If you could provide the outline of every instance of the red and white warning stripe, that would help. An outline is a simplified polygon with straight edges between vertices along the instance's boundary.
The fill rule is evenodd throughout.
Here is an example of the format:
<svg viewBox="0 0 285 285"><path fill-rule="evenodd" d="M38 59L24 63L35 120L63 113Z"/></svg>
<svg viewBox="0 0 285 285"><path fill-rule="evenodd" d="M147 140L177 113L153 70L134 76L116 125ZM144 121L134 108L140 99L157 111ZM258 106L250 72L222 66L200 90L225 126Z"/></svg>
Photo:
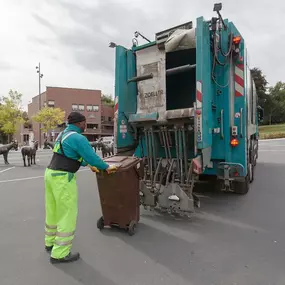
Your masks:
<svg viewBox="0 0 285 285"><path fill-rule="evenodd" d="M115 97L115 102L114 113L117 114L118 112L118 96Z"/></svg>
<svg viewBox="0 0 285 285"><path fill-rule="evenodd" d="M243 64L239 64L235 66L235 96L238 97L244 96L244 66Z"/></svg>
<svg viewBox="0 0 285 285"><path fill-rule="evenodd" d="M197 138L197 142L201 143L202 141L202 120L202 81L197 81L196 86L196 106L195 121Z"/></svg>
<svg viewBox="0 0 285 285"><path fill-rule="evenodd" d="M202 81L197 81L196 88L197 89L196 92L196 99L197 109L203 108L202 107Z"/></svg>

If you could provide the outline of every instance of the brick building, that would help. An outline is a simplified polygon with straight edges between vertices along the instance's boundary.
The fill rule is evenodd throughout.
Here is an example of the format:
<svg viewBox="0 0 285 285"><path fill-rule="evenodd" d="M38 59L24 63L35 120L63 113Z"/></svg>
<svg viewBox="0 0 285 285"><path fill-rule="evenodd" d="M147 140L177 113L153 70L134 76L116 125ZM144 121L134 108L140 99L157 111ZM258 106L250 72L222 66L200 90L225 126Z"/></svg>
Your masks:
<svg viewBox="0 0 285 285"><path fill-rule="evenodd" d="M114 128L114 108L110 106L104 105L102 106L101 119L101 134L102 136L106 135L110 135L111 132L113 136Z"/></svg>
<svg viewBox="0 0 285 285"><path fill-rule="evenodd" d="M109 136L113 135L113 120L114 112L113 107L105 106L101 101L101 91L97 90L77 89L71 88L51 87L47 87L45 92L41 93L41 106L57 107L65 111L66 115L65 122L67 119L68 114L72 111L78 111L85 115L87 119L87 129L84 135L91 141L92 141L102 136ZM39 111L39 94L33 98L31 103L28 106L28 113L29 119ZM61 129L56 129L47 134L42 134L42 143L46 137L51 140L56 138ZM33 131L34 139L39 140L39 124L33 121Z"/></svg>

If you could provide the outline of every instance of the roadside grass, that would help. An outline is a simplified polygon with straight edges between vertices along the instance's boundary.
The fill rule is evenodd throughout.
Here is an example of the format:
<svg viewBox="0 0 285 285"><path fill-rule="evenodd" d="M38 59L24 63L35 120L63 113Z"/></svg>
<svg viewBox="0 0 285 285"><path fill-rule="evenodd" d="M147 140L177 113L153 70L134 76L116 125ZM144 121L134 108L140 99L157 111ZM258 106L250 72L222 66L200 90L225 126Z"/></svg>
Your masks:
<svg viewBox="0 0 285 285"><path fill-rule="evenodd" d="M285 138L285 124L279 124L277 125L272 125L260 126L259 129L260 139L272 139L281 138Z"/></svg>

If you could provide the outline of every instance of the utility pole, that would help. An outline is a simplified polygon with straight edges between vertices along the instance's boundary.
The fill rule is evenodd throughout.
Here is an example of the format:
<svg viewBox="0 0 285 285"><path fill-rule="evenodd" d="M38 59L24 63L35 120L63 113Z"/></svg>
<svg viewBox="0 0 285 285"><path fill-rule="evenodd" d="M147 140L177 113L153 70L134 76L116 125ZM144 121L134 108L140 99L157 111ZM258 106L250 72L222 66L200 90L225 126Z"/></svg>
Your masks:
<svg viewBox="0 0 285 285"><path fill-rule="evenodd" d="M39 112L41 109L41 79L43 76L42 72L41 74L40 64L40 62L38 66L36 66L37 72L39 76ZM39 146L41 149L41 123L39 123Z"/></svg>

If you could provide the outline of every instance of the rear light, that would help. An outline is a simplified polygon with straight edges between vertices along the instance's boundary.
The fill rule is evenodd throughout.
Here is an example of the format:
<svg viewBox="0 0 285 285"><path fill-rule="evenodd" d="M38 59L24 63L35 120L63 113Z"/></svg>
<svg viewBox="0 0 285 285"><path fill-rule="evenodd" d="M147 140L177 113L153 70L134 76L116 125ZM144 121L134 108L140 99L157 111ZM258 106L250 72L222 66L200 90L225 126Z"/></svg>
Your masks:
<svg viewBox="0 0 285 285"><path fill-rule="evenodd" d="M236 46L237 45L241 42L241 37L239 36L237 36L233 38L233 42Z"/></svg>
<svg viewBox="0 0 285 285"><path fill-rule="evenodd" d="M235 147L239 145L239 143L238 139L234 138L235 139L232 139L230 143L232 147Z"/></svg>

